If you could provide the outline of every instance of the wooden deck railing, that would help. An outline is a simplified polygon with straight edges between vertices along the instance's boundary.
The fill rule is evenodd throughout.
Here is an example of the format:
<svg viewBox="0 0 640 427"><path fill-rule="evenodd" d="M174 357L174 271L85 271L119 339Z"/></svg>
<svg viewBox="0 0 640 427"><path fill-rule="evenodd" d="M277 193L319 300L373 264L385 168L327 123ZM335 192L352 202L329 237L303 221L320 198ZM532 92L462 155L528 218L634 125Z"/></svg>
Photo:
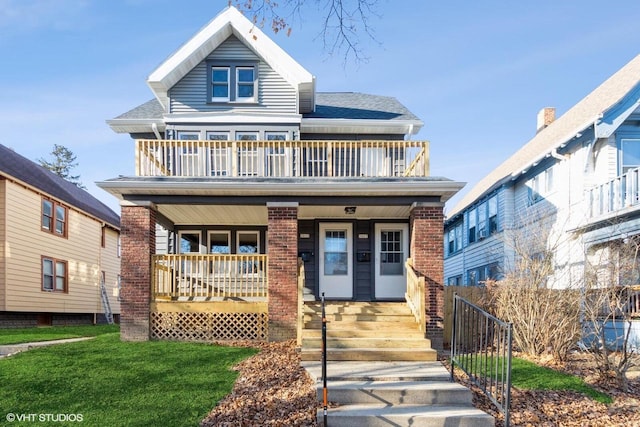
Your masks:
<svg viewBox="0 0 640 427"><path fill-rule="evenodd" d="M409 257L405 263L407 271L407 290L405 296L407 304L411 310L415 317L416 321L419 325L421 332L426 332L425 292L425 277L419 277L413 268L412 261Z"/></svg>
<svg viewBox="0 0 640 427"><path fill-rule="evenodd" d="M636 168L628 171L626 173L604 183L596 186L586 191L587 211L587 215L592 218L607 214L616 212L633 206L640 205L640 168Z"/></svg>
<svg viewBox="0 0 640 427"><path fill-rule="evenodd" d="M429 144L425 141L235 141L153 140L136 140L136 176L227 177L422 177L429 175Z"/></svg>
<svg viewBox="0 0 640 427"><path fill-rule="evenodd" d="M171 254L153 255L153 299L168 299L172 300L196 298L204 299L229 298L267 298L267 255L255 254L239 254L235 255L219 254L203 255L199 254L179 255Z"/></svg>

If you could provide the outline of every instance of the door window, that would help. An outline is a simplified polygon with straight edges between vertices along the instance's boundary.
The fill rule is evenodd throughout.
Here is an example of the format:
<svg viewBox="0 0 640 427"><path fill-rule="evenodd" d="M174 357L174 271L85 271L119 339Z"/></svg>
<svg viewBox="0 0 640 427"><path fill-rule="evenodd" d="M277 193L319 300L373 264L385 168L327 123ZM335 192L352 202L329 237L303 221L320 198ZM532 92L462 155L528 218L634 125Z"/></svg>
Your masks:
<svg viewBox="0 0 640 427"><path fill-rule="evenodd" d="M348 275L348 259L347 230L326 230L324 237L324 246L325 250L324 255L324 271L325 275Z"/></svg>
<svg viewBox="0 0 640 427"><path fill-rule="evenodd" d="M382 230L380 236L380 275L403 275L403 260L404 262L403 239L402 230Z"/></svg>

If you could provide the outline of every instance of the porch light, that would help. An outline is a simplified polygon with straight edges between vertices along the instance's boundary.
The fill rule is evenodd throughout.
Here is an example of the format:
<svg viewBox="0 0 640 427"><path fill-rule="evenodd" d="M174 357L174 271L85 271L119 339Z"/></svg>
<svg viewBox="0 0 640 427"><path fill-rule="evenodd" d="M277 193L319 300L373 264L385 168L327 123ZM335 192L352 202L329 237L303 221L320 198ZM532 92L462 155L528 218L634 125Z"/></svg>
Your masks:
<svg viewBox="0 0 640 427"><path fill-rule="evenodd" d="M345 214L350 215L354 215L356 212L356 208L355 206L351 206L349 207L345 207L344 210Z"/></svg>

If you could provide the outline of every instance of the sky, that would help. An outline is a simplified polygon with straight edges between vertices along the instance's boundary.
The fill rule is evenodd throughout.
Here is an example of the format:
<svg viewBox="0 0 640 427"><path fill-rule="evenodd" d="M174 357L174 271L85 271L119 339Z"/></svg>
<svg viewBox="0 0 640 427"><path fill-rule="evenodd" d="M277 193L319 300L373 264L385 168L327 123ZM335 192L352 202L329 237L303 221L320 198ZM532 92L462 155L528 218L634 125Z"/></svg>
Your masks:
<svg viewBox="0 0 640 427"><path fill-rule="evenodd" d="M395 97L424 122L424 128L412 138L430 141L431 175L468 183L446 206L446 213L474 184L535 136L537 111L545 107L555 107L557 118L640 52L640 4L637 0L595 1L589 0L481 1L378 0L370 23L376 40L362 39L362 50L369 59L366 63L344 62L343 54L331 55L324 51L320 38L324 0L308 0L288 35L263 31L315 76L317 91L354 91ZM171 54L228 5L225 0L0 0L0 143L33 160L49 157L55 143L67 147L77 156L77 173L89 192L119 213L118 201L94 183L122 175L134 175L134 143L127 134L115 134L104 122L154 98L146 83L147 76Z"/></svg>

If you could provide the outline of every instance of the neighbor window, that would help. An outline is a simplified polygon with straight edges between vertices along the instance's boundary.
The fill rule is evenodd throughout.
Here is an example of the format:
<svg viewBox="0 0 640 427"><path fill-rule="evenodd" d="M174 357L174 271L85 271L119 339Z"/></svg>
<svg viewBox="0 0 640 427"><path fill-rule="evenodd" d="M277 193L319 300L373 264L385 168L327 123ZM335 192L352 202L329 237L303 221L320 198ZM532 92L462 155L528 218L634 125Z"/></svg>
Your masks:
<svg viewBox="0 0 640 427"><path fill-rule="evenodd" d="M623 174L627 172L632 169L640 167L640 139L621 139L621 173Z"/></svg>
<svg viewBox="0 0 640 427"><path fill-rule="evenodd" d="M42 256L42 290L50 292L67 292L68 275L67 272L67 262L65 261Z"/></svg>
<svg viewBox="0 0 640 427"><path fill-rule="evenodd" d="M54 201L47 199L42 199L42 219L41 230L63 237L67 237L67 219L68 209Z"/></svg>
<svg viewBox="0 0 640 427"><path fill-rule="evenodd" d="M210 102L257 102L257 85L258 63L250 61L243 61L233 64L221 63L218 61L208 63L208 70L210 84L209 95Z"/></svg>
<svg viewBox="0 0 640 427"><path fill-rule="evenodd" d="M476 210L475 208L471 210L470 210L468 214L468 243L472 243L476 241L476 227L477 221L476 214Z"/></svg>

